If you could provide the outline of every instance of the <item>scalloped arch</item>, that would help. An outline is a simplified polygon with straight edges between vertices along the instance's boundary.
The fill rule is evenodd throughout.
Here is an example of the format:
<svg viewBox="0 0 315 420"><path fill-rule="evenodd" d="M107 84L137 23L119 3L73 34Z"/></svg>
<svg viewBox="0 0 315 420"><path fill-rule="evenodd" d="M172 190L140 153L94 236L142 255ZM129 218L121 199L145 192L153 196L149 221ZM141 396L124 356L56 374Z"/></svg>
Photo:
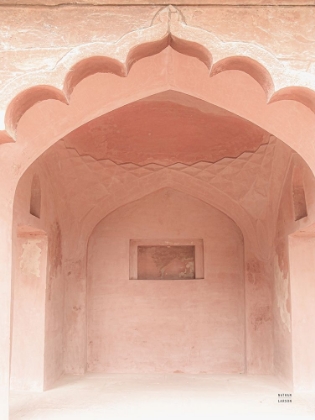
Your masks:
<svg viewBox="0 0 315 420"><path fill-rule="evenodd" d="M122 63L115 59L109 57L101 56L95 56L87 58L80 61L73 66L67 74L64 81L63 90L65 95L69 100L72 93L75 88L81 81L90 76L96 73L110 73L115 74L119 76L126 76L127 72L125 67Z"/></svg>
<svg viewBox="0 0 315 420"><path fill-rule="evenodd" d="M284 100L290 100L298 102L302 104L306 107L310 109L315 114L315 91L308 88L297 86L287 87L280 90L274 93L270 99L268 103L273 103Z"/></svg>
<svg viewBox="0 0 315 420"><path fill-rule="evenodd" d="M146 57L157 54L168 46L170 46L179 53L197 58L205 64L209 69L211 68L212 58L211 54L200 44L193 42L182 40L171 35L168 35L162 39L138 45L132 48L128 53L125 64L113 58L105 56L94 56L86 58L78 62L70 69L65 78L63 86L63 90L65 97L69 100L74 89L81 81L88 77L97 73L111 73L121 77L126 77L134 63Z"/></svg>
<svg viewBox="0 0 315 420"><path fill-rule="evenodd" d="M214 76L222 72L232 70L237 70L246 73L250 76L257 81L257 82L263 89L268 99L274 92L274 84L270 74L266 68L258 62L249 57L233 56L235 57L231 57L225 58L217 62L212 66L210 76Z"/></svg>
<svg viewBox="0 0 315 420"><path fill-rule="evenodd" d="M63 75L66 68L66 74L60 82L59 86L42 83L19 91L9 103L5 113L5 125L7 136L3 131L0 143L8 142L15 138L16 129L21 118L36 103L50 99L56 100L67 103L75 87L86 78L97 73L111 73L121 77L125 77L135 62L151 55L157 54L168 46L182 54L195 57L205 64L209 70L211 76L230 70L245 72L260 85L266 94L266 102L272 103L284 100L290 100L299 102L315 113L315 76L302 74L285 69L282 63L267 51L256 45L230 42L223 42L214 35L203 29L189 26L185 23L183 15L173 6L168 6L160 11L154 19L149 27L124 35L117 43L108 45L101 42L83 45L74 49L55 67L53 74ZM33 73L32 77L37 80L43 80L43 76L39 77ZM2 90L5 95L6 89L12 91L12 86L7 86ZM292 82L292 86L282 86L287 83ZM48 79L51 74L47 72Z"/></svg>
<svg viewBox="0 0 315 420"><path fill-rule="evenodd" d="M109 73L114 74L120 77L126 77L134 63L144 58L157 54L169 46L179 53L197 58L210 68L212 60L211 54L200 44L193 42L182 40L171 35L168 35L160 40L140 44L132 48L128 53L125 63L109 56L92 56L81 60L72 66L66 75L63 84L63 89L61 90L53 86L45 85L37 85L20 92L10 103L6 111L5 118L5 125L7 133L14 139L18 124L22 116L33 106L39 102L51 99L60 101L64 103L69 104L72 92L78 84L88 77L98 73ZM3 142L7 142L7 138L3 137Z"/></svg>
<svg viewBox="0 0 315 420"><path fill-rule="evenodd" d="M24 91L23 91L14 98L7 109L5 117L5 124L7 133L14 138L17 126L22 116L32 107L37 103L43 101L51 99L59 101L63 103L68 104L66 97L63 92L56 88L52 86L46 86L38 85L40 86L35 86Z"/></svg>
<svg viewBox="0 0 315 420"><path fill-rule="evenodd" d="M199 43L181 39L171 34L170 41L170 46L176 51L182 54L189 56L194 57L198 59L205 64L210 71L212 65L213 59L211 52L204 47L204 46Z"/></svg>
<svg viewBox="0 0 315 420"><path fill-rule="evenodd" d="M159 40L146 43L134 47L129 51L126 62L127 73L129 72L133 64L142 58L157 54L167 47L167 46L171 46L174 50L184 55L194 57L198 59L202 62L210 69L212 62L212 56L210 52L203 46L199 43L181 39L177 37L170 33L165 37Z"/></svg>

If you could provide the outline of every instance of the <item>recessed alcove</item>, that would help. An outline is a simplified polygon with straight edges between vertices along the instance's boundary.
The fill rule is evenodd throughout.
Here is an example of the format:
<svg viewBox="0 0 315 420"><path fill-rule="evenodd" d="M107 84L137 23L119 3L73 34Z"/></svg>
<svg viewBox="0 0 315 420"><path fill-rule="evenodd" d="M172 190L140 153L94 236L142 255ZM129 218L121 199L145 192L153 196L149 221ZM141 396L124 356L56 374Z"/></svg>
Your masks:
<svg viewBox="0 0 315 420"><path fill-rule="evenodd" d="M244 247L242 234L236 224L222 212L197 198L171 188L162 188L119 208L104 218L95 228L89 240L87 267L88 371L112 373L161 372L172 373L179 371L186 373L245 373L244 274ZM131 272L135 279L130 281L130 263L128 256L130 251L131 263L134 255L134 268L138 268L138 249L142 247L156 250L159 246L166 250L168 246L188 249L190 259L192 250L196 250L196 279L165 279L155 278L152 272L147 273L151 279L139 280L139 273ZM144 236L148 239L128 239Z"/></svg>
<svg viewBox="0 0 315 420"><path fill-rule="evenodd" d="M158 280L174 280L195 279L195 250L194 246L188 245L163 245L153 246L147 245L145 246L138 246L137 260L138 275L137 280L144 280L151 279Z"/></svg>
<svg viewBox="0 0 315 420"><path fill-rule="evenodd" d="M130 240L129 256L130 266L130 280L169 280L200 279L204 278L204 248L202 239L178 239L164 239Z"/></svg>
<svg viewBox="0 0 315 420"><path fill-rule="evenodd" d="M14 229L27 225L47 232L47 270L43 273L45 288L45 355L37 358L42 362L44 388L54 387L61 375L161 374L212 375L276 375L290 387L293 379L289 263L287 236L293 230L297 212L305 219L299 205L308 202L308 216L314 212L310 191L314 183L313 177L304 161L299 161L303 176L294 177L290 171L294 151L278 139L261 128L219 107L183 93L168 90L147 97L107 113L81 126L52 145L23 175L16 191ZM13 337L21 333L13 320ZM29 187L32 183L32 207L29 206ZM12 372L17 378L24 373L13 367ZM32 377L27 377L24 382L30 390ZM31 342L24 348L32 348Z"/></svg>
<svg viewBox="0 0 315 420"><path fill-rule="evenodd" d="M273 274L267 262L270 245L268 238L266 220L270 217L278 227L279 244L276 249L281 256L283 243L281 227L284 220L294 220L293 214L275 220L270 210L276 208L279 195L283 194L280 210L288 208L284 203L292 199L292 188L303 185L306 198L312 181L306 166L302 164L303 177L286 178L285 188L276 180L279 173L286 174L293 152L289 147L260 128L218 107L181 93L168 91L128 105L89 122L56 143L41 156L24 175L17 191L15 225L38 223L38 227L47 231L48 246L46 315L48 322L51 357L54 366L45 358L48 388L61 373L101 373L174 372L219 374L234 373L251 373L270 374L276 369L279 376L290 382L290 332L286 330L291 316L285 301L289 295L289 282L281 280L285 272L281 259ZM40 202L45 218L31 218L24 212L27 201L25 185L32 185L34 201L33 210ZM284 158L275 171L274 160L279 153ZM140 117L142 111L146 112L145 125ZM60 342L64 342L64 353L60 353ZM59 332L57 340L52 339L57 328ZM190 143L195 131L196 140ZM128 128L124 121L132 121ZM64 314L60 309L64 303Z"/></svg>

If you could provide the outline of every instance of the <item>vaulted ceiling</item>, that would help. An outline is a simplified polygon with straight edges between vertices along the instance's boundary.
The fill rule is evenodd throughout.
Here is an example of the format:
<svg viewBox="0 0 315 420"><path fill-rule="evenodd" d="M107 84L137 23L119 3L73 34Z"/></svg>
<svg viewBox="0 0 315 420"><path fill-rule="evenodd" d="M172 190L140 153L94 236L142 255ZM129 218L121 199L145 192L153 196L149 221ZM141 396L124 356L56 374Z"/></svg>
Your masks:
<svg viewBox="0 0 315 420"><path fill-rule="evenodd" d="M266 213L275 146L277 141L264 131L250 123L224 110L189 96L169 91L133 103L96 119L84 125L61 140L44 153L40 159L52 175L53 181L57 186L59 193L67 203L68 209L80 220L104 199L115 200L118 189L132 189L141 182L157 184L162 176L170 180L180 176L179 182L187 182L192 178L208 193L214 189L224 194L244 209L254 219L263 219Z"/></svg>

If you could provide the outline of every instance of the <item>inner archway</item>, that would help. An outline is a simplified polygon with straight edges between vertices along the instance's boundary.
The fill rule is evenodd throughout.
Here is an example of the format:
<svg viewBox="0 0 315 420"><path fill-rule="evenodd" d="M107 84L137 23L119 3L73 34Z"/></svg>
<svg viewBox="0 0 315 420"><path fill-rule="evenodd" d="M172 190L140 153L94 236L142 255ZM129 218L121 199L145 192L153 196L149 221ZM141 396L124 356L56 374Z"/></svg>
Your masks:
<svg viewBox="0 0 315 420"><path fill-rule="evenodd" d="M221 212L199 200L170 188L164 188L141 199L121 207L102 220L94 230L89 241L87 270L88 336L87 371L107 373L210 373L214 374L245 373L245 308L244 243L242 234L234 222ZM143 244L143 238L148 246L141 247L152 254L144 262L144 276L133 280L129 275L131 242L135 240ZM202 279L195 275L195 266L198 258L202 259ZM187 247L194 248L190 258L184 253ZM185 273L190 266L192 275L185 279ZM203 242L199 250L195 245L196 241ZM174 274L168 279L168 272Z"/></svg>
<svg viewBox="0 0 315 420"><path fill-rule="evenodd" d="M223 301L228 296L236 296L240 306L234 308L236 314L227 316L238 320L234 330L234 347L240 346L233 356L238 357L238 366L225 353L226 359L203 368L199 364L202 359L196 359L190 369L201 372L229 372L228 365L233 371L261 374L277 374L288 383L292 383L292 363L290 357L290 335L289 284L287 280L279 287L285 268L274 259L274 251L280 257L280 250L274 248L274 237L282 241L277 219L282 200L294 203L291 169L298 161L304 175L299 185L305 188L304 195L307 208L306 216L296 220L294 214L287 216L292 222L289 229L295 229L295 224L309 223L313 216L311 196L313 177L305 162L286 145L264 130L225 110L194 97L170 90L127 105L84 124L51 147L25 172L19 184L16 196L15 229L22 225L33 225L47 232L48 242L47 282L46 335L54 365L46 357L46 387L50 388L62 373L83 373L87 370L106 371L106 363L99 354L95 359L104 361L98 366L93 356L104 345L93 347L92 343L104 340L93 329L93 319L98 326L97 316L86 306L86 300L93 283L86 271L88 241L92 232L92 242L98 227L124 210L139 204L139 212L163 211L164 205L157 202L145 211L141 209L141 203L167 190L178 196L177 210L167 214L168 226L161 235L153 217L147 226L142 228L142 236L135 231L127 233L129 240L158 239L206 240L200 231L209 229L211 217L196 217L196 211L186 212L193 202L198 202L225 220L230 220L241 230L245 245L230 253L229 257L243 254L233 266L234 274L227 272L239 286L233 295L223 294ZM34 173L41 184L41 210L38 218L29 211ZM205 246L204 259L209 281L224 283L219 273L211 273L211 259ZM130 262L128 250L124 248L123 264L116 261L111 268L127 267ZM214 317L219 324L225 319L224 304ZM184 228L192 227L183 237L179 227L172 231L180 220ZM195 237L192 219L198 220L199 238ZM280 366L273 363L284 351L286 356ZM223 254L215 258L224 272ZM104 263L105 279L110 275L110 265ZM216 354L223 354L224 341L216 349ZM133 282L127 275L124 279L127 289ZM61 289L65 289L63 317ZM57 342L54 337L56 325L60 328ZM200 287L203 283L197 279L192 287ZM93 292L98 299L97 287L103 288L101 281ZM60 341L64 342L63 357L60 352ZM212 231L212 236L219 237L221 233ZM89 332L93 331L91 339L87 340ZM173 365L173 371L183 370ZM93 273L90 260L87 265ZM226 338L227 330L223 328L223 334ZM149 235L151 227L156 232ZM118 363L118 370L125 368Z"/></svg>

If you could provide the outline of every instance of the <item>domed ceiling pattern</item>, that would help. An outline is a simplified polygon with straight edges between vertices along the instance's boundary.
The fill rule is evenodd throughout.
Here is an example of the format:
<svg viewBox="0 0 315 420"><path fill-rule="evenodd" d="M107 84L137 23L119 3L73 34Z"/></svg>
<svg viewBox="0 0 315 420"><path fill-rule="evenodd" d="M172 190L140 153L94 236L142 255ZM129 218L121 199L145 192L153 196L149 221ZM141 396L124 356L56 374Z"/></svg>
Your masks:
<svg viewBox="0 0 315 420"><path fill-rule="evenodd" d="M221 109L182 94L167 92L127 106L94 120L71 133L48 150L43 157L51 173L55 173L54 181L61 185L65 198L70 196L69 205L80 221L90 209L106 197L110 200L114 200L117 189L130 188L143 182L156 182L157 177L171 178L180 174L182 182L192 177L207 189L216 189L225 194L238 203L255 219L264 219L268 199L269 183L276 140L263 130Z"/></svg>

